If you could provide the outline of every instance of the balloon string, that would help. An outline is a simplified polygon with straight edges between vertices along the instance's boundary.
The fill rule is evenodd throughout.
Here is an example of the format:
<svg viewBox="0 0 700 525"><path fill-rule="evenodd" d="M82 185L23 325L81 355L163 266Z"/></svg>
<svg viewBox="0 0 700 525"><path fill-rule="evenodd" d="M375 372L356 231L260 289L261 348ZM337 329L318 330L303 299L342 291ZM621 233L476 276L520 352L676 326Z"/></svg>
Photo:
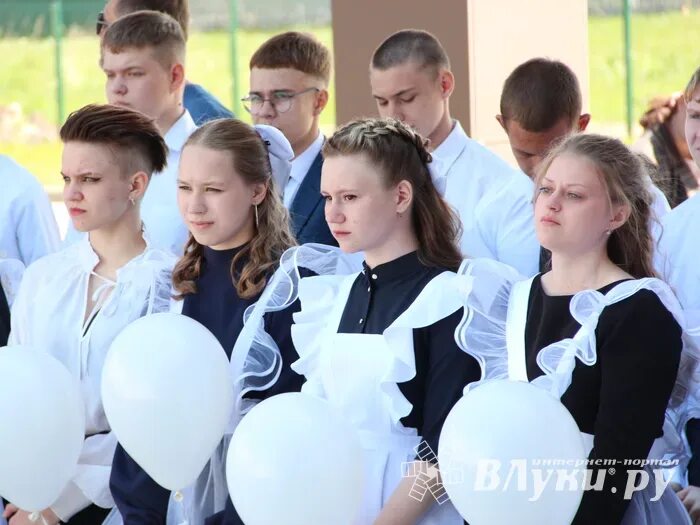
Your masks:
<svg viewBox="0 0 700 525"><path fill-rule="evenodd" d="M176 491L174 495L174 499L181 507L182 512L183 520L179 525L189 525L189 522L186 516L184 504L184 496L180 490Z"/></svg>

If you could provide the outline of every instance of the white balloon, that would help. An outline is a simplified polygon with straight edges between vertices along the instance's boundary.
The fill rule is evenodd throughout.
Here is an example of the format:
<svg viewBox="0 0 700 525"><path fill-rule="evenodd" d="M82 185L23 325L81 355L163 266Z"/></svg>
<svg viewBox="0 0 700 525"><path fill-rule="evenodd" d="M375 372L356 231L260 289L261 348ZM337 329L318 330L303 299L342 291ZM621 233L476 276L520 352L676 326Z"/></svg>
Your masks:
<svg viewBox="0 0 700 525"><path fill-rule="evenodd" d="M574 518L582 497L586 455L581 434L573 418L560 401L544 390L529 383L499 380L486 383L468 392L453 408L446 418L439 441L439 463L444 485L452 502L463 517L472 525L488 525L496 523L516 523L520 525L569 524ZM558 469L571 473L576 472L573 486L560 479L561 486L557 487ZM544 464L540 460L568 461L568 464L556 463ZM536 479L548 482L544 486L535 484Z"/></svg>
<svg viewBox="0 0 700 525"><path fill-rule="evenodd" d="M226 473L229 491L236 510L246 525L268 525L274 523L289 525L323 524L344 525L352 524L361 506L364 487L364 454L355 431L338 415L326 401L301 393L288 393L274 396L258 404L245 416L234 432L228 449Z"/></svg>
<svg viewBox="0 0 700 525"><path fill-rule="evenodd" d="M75 473L85 436L85 410L78 382L60 362L46 352L24 346L0 347L0 368L2 375L0 382L0 419L2 427L0 431L0 495L22 509L29 511L40 511L52 505Z"/></svg>
<svg viewBox="0 0 700 525"><path fill-rule="evenodd" d="M205 327L191 318L176 313L158 313L140 318L126 327L113 341L104 365L102 380L102 395L105 412L111 427L126 452L160 485L171 490L181 490L196 480L222 438L233 408L233 393L227 356L215 336Z"/></svg>

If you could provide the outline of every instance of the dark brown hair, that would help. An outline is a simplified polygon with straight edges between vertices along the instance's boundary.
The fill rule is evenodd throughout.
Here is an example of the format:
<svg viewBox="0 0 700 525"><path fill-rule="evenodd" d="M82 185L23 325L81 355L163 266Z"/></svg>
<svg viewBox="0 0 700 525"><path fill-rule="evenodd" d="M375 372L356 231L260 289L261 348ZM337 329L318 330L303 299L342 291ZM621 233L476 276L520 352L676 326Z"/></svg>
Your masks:
<svg viewBox="0 0 700 525"><path fill-rule="evenodd" d="M116 4L116 11L119 17L121 17L134 12L147 10L160 12L169 15L178 22L183 32L184 38L187 39L188 35L188 29L190 16L189 11L188 0L118 0Z"/></svg>
<svg viewBox="0 0 700 525"><path fill-rule="evenodd" d="M60 130L60 137L63 143L72 142L80 142L103 145L112 150L126 174L144 171L150 176L153 172L160 172L165 168L167 161L167 147L152 119L138 112L132 110L110 105L88 105L70 114Z"/></svg>
<svg viewBox="0 0 700 525"><path fill-rule="evenodd" d="M649 190L650 180L640 158L619 140L601 135L576 133L571 135L553 149L539 167L535 182L537 188L555 158L565 154L583 157L595 167L607 191L611 204L624 204L630 208L630 216L623 225L612 231L607 242L607 251L609 259L623 270L636 278L651 277L656 275L652 265L653 242L650 231L651 208L652 196Z"/></svg>
<svg viewBox="0 0 700 525"><path fill-rule="evenodd" d="M105 30L101 45L103 55L105 50L118 54L129 49L137 49L152 48L157 59L162 66L167 69L176 63L184 63L185 57L185 38L180 24L169 15L154 11L138 11L119 18Z"/></svg>
<svg viewBox="0 0 700 525"><path fill-rule="evenodd" d="M259 47L250 59L249 68L269 69L290 68L321 79L326 86L330 80L331 60L329 50L312 35L299 32L286 32L270 38Z"/></svg>
<svg viewBox="0 0 700 525"><path fill-rule="evenodd" d="M267 279L277 266L283 252L296 243L290 230L288 213L279 196L272 177L267 147L254 128L236 119L219 119L208 122L190 135L183 148L193 145L230 153L233 171L248 184L264 183L267 187L266 196L258 206L258 223L254 238L234 256L231 265L231 275L239 297L247 299L256 296L264 289ZM183 257L177 263L173 272L173 284L180 297L197 292L195 282L200 275L203 256L203 246L190 234ZM237 262L244 257L248 259L239 274L236 270Z"/></svg>
<svg viewBox="0 0 700 525"><path fill-rule="evenodd" d="M413 61L421 68L433 68L436 72L440 69L450 69L449 59L439 40L432 34L426 31L415 29L406 29L394 33L382 42L373 53L371 61L371 67L382 71Z"/></svg>
<svg viewBox="0 0 700 525"><path fill-rule="evenodd" d="M322 154L325 158L343 155L363 155L383 172L385 187L389 188L406 179L413 187L413 200L411 209L412 225L419 243L418 256L421 262L426 265L456 270L463 259L457 244L461 231L461 224L455 213L439 194L432 181L428 166L432 159L427 149L427 141L411 128L394 118L380 119L362 119L353 121L340 128L324 145Z"/></svg>
<svg viewBox="0 0 700 525"><path fill-rule="evenodd" d="M582 97L577 77L567 65L559 61L542 58L534 58L516 67L505 81L500 100L500 112L505 120L514 120L525 130L533 132L541 132L549 129L564 117L573 125L581 114L582 104Z"/></svg>

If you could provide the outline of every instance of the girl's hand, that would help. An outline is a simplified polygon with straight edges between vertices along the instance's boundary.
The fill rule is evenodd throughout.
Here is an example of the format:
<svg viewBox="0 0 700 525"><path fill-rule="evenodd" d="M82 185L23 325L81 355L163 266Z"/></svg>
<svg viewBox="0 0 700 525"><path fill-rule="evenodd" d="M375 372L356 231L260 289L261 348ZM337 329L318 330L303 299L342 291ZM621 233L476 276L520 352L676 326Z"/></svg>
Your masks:
<svg viewBox="0 0 700 525"><path fill-rule="evenodd" d="M60 523L60 519L56 515L51 509L46 509L41 514L43 518L43 521L40 519L34 522L29 519L30 513L22 510L16 510L14 514L8 522L8 525L57 525Z"/></svg>

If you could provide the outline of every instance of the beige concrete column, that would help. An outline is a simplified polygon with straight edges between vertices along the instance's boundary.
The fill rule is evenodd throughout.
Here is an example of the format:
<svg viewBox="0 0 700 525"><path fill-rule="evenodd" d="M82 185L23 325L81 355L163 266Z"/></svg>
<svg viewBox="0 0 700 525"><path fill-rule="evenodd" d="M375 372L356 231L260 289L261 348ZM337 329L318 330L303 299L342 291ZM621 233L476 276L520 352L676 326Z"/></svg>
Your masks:
<svg viewBox="0 0 700 525"><path fill-rule="evenodd" d="M587 0L332 0L337 123L341 124L355 117L377 115L369 86L368 69L372 52L385 37L398 30L408 28L424 29L436 35L448 53L456 79L456 88L451 100L451 114L461 121L468 134L512 161L506 137L494 117L499 111L500 92L505 79L513 68L530 58L544 56L563 61L575 71L581 83L585 112L588 108L588 45Z"/></svg>

